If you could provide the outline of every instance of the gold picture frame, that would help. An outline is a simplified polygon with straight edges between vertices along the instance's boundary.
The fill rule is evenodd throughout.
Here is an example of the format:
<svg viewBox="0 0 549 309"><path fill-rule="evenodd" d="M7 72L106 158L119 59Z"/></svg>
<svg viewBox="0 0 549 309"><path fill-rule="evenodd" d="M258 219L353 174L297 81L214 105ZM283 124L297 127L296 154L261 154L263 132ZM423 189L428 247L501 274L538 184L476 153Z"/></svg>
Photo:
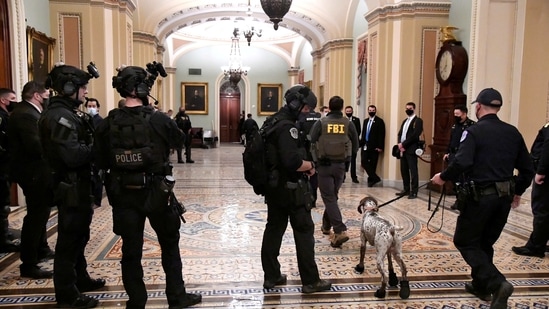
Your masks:
<svg viewBox="0 0 549 309"><path fill-rule="evenodd" d="M181 106L184 106L187 114L197 114L208 115L208 83L182 82L181 85Z"/></svg>
<svg viewBox="0 0 549 309"><path fill-rule="evenodd" d="M258 116L268 116L273 114L277 112L281 108L282 104L282 84L270 84L258 83Z"/></svg>
<svg viewBox="0 0 549 309"><path fill-rule="evenodd" d="M53 52L55 43L55 39L49 37L45 34L38 31L34 28L27 26L26 32L27 32L28 67L29 79L40 82L45 82L46 78L53 66Z"/></svg>

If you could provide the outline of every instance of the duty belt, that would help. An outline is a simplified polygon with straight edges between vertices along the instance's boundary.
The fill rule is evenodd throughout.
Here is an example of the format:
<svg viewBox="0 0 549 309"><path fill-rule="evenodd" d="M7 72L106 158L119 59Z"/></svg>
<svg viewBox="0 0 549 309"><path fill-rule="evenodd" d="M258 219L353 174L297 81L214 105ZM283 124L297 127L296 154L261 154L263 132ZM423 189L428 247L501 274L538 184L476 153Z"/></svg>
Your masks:
<svg viewBox="0 0 549 309"><path fill-rule="evenodd" d="M490 185L484 188L480 188L479 191L479 195L481 196L485 196L489 195L498 194L496 187L494 185Z"/></svg>

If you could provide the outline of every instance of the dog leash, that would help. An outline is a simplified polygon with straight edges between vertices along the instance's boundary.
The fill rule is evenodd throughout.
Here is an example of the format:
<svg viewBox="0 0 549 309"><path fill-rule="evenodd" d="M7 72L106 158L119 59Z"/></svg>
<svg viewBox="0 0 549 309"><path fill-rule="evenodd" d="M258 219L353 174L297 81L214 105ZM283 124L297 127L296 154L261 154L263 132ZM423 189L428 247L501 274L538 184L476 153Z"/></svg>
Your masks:
<svg viewBox="0 0 549 309"><path fill-rule="evenodd" d="M430 223L440 206L442 200L442 204L444 207L445 202L446 191L446 187L444 184L442 187L442 191L437 203L430 217L427 222L426 226L427 230L431 232L431 233L435 233L439 232L442 228L444 220L444 209L446 208L442 207L441 216L441 222L440 227L437 228L439 229L431 230L430 225ZM431 195L432 191L430 188L429 192L428 203L428 210L432 209L431 208Z"/></svg>
<svg viewBox="0 0 549 309"><path fill-rule="evenodd" d="M427 222L426 227L427 225L427 230L433 233L439 232L442 228L443 224L444 212L444 207L442 207L442 211L441 224L439 228L434 230L430 229L430 223L442 203L444 205L445 201L446 191L446 187L447 186L443 185L441 194L435 207L430 217ZM400 199L406 195L404 194L383 203L377 207L378 209L389 204L394 202ZM431 208L432 200L432 190L433 189L429 188L428 201L428 210L432 209ZM418 187L418 189L428 186L431 182L428 182Z"/></svg>
<svg viewBox="0 0 549 309"><path fill-rule="evenodd" d="M402 194L397 197L382 204L377 207L380 208L387 205L400 199L405 196L406 196L406 194ZM418 190L428 185L430 183L428 182L418 187Z"/></svg>

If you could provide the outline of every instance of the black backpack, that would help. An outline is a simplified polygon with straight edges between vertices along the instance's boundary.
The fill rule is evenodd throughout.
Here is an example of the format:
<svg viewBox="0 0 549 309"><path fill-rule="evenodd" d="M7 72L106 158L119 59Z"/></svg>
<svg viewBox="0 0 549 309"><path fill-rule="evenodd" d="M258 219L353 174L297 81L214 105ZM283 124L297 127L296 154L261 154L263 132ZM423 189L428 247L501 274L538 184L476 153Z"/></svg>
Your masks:
<svg viewBox="0 0 549 309"><path fill-rule="evenodd" d="M268 117L265 121L260 129L254 129L250 135L250 139L246 141L246 146L243 155L244 177L249 184L253 186L254 192L259 195L264 195L269 182L269 177L272 171L275 167L275 162L270 162L267 155L268 147L266 140L269 135L275 131L277 125L285 122L293 123L288 120L279 121L276 117Z"/></svg>

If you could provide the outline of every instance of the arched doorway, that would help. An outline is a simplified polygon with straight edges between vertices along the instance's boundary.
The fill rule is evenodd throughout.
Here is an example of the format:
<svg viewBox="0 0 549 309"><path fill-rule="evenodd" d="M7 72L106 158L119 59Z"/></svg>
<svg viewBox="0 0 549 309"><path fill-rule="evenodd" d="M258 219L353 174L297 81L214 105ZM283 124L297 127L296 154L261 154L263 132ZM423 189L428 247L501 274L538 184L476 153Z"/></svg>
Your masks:
<svg viewBox="0 0 549 309"><path fill-rule="evenodd" d="M240 140L240 135L238 126L240 117L241 103L240 101L241 97L240 90L238 85L232 85L227 81L221 85L220 94L220 123L219 142L233 142L238 143Z"/></svg>

